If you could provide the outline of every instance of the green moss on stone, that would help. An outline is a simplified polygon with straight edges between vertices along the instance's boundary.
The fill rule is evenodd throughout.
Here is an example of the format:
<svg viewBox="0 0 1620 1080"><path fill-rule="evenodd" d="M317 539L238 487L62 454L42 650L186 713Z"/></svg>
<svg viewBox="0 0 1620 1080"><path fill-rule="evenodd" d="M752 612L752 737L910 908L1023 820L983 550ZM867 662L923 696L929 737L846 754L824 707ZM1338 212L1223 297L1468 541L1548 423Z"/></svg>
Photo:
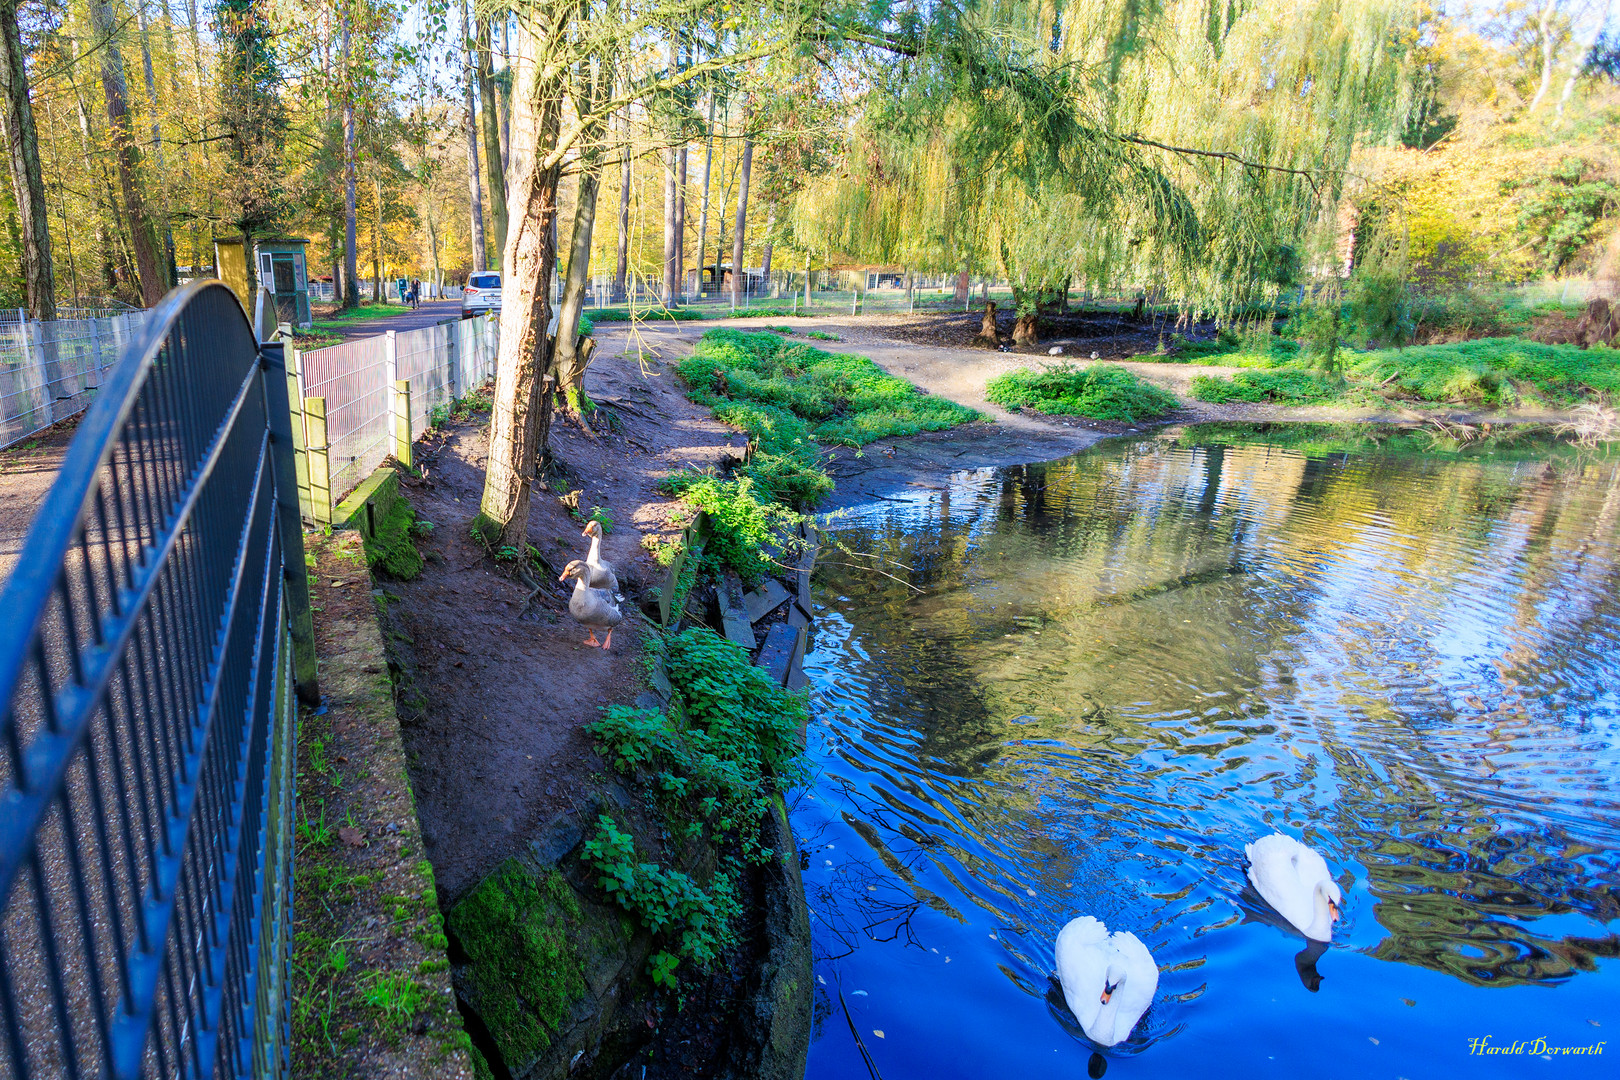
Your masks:
<svg viewBox="0 0 1620 1080"><path fill-rule="evenodd" d="M577 897L555 867L538 877L516 860L507 860L450 912L449 927L472 963L468 974L469 996L509 1068L516 1073L535 1059L550 1043L560 1023L586 991L575 934L582 917Z"/></svg>
<svg viewBox="0 0 1620 1080"><path fill-rule="evenodd" d="M412 539L415 514L408 501L403 498L395 498L389 503L386 512L374 517L374 530L363 538L367 561L373 569L395 578L412 579L418 576L423 568L423 560Z"/></svg>

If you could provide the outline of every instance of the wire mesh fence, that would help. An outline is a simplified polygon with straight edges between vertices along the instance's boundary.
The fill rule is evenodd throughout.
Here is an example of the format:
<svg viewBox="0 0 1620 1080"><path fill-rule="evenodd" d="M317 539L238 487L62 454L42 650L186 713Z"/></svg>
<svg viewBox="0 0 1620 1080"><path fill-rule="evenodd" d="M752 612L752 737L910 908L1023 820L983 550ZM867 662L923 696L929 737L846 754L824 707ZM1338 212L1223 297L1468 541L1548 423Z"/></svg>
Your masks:
<svg viewBox="0 0 1620 1080"><path fill-rule="evenodd" d="M396 434L392 426L394 383L401 379L410 382L410 431L420 433L430 426L433 412L476 388L493 375L498 351L498 316L482 316L474 319L453 321L406 332L379 335L299 354L299 369L303 397L324 399L326 428L325 451L331 476L330 489L333 502L352 490L394 452ZM324 448L307 442L313 453Z"/></svg>
<svg viewBox="0 0 1620 1080"><path fill-rule="evenodd" d="M10 318L0 317L0 447L13 445L83 410L124 349L133 340L145 322L148 313L139 311L105 317L69 318L47 321L28 320L22 312L10 311Z"/></svg>
<svg viewBox="0 0 1620 1080"><path fill-rule="evenodd" d="M123 350L78 429L0 600L7 615L0 628L0 841L0 1078L66 1077L285 1076L293 814L293 705L288 573L304 574L301 536L276 509L293 472L290 439L269 434L286 409L285 376L261 370L260 353L236 296L215 281L179 288L150 313L148 330Z"/></svg>

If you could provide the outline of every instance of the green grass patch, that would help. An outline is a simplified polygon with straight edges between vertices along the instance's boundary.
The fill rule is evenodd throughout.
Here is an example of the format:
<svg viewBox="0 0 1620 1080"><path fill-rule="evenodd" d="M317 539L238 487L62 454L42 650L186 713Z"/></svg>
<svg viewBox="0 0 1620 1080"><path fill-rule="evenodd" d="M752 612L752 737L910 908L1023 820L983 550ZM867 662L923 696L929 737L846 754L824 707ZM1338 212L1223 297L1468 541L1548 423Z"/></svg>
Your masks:
<svg viewBox="0 0 1620 1080"><path fill-rule="evenodd" d="M1163 415L1178 407L1179 403L1173 394L1141 379L1131 372L1117 365L1095 364L1085 367L1063 364L1036 369L1022 368L1007 372L991 380L985 389L988 399L1007 407L1016 406L1050 414L1083 416L1095 419L1134 422Z"/></svg>
<svg viewBox="0 0 1620 1080"><path fill-rule="evenodd" d="M1565 406L1594 398L1620 395L1620 349L1543 344L1516 338L1488 338L1471 341L1365 353L1349 361L1348 372L1362 379L1382 384L1424 401L1495 406L1516 404L1523 401Z"/></svg>
<svg viewBox="0 0 1620 1080"><path fill-rule="evenodd" d="M700 472L681 472L669 477L663 486L666 491L682 499L695 510L710 514L711 533L704 550L704 558L735 570L744 579L750 582L760 579L772 566L771 549L777 545L779 536L791 535L800 521L799 515L768 495L763 501L755 493L756 480L747 474L731 481ZM816 475L826 479L823 495L832 489L832 481L819 471ZM810 483L813 479L795 478L795 483Z"/></svg>
<svg viewBox="0 0 1620 1080"><path fill-rule="evenodd" d="M412 310L406 305L390 303L372 303L345 310L341 310L326 318L313 320L312 327L317 330L342 330L355 323L407 313Z"/></svg>
<svg viewBox="0 0 1620 1080"><path fill-rule="evenodd" d="M631 309L631 307L615 307L595 309L590 310L590 319L597 324L642 320L697 321L712 317L692 308L679 307L675 308L653 307Z"/></svg>
<svg viewBox="0 0 1620 1080"><path fill-rule="evenodd" d="M820 464L820 442L859 446L880 438L948 428L978 418L977 413L953 402L920 393L907 382L889 375L867 358L829 353L772 333L719 329L706 332L692 355L678 366L692 400L713 410L715 417L747 432L756 445L750 461L738 471L753 486L742 491L719 484L699 491L704 497L772 501L807 510L832 490L833 484ZM677 477L670 480L671 491L686 482Z"/></svg>
<svg viewBox="0 0 1620 1080"><path fill-rule="evenodd" d="M811 330L805 335L813 339L837 342L842 341L842 338L837 335L818 330Z"/></svg>
<svg viewBox="0 0 1620 1080"><path fill-rule="evenodd" d="M1236 402L1296 405L1311 405L1335 402L1343 395L1344 387L1338 381L1298 369L1268 371L1240 371L1229 378L1202 375L1194 377L1191 388L1192 396L1203 401L1220 404Z"/></svg>
<svg viewBox="0 0 1620 1080"><path fill-rule="evenodd" d="M692 357L680 364L681 373L691 387L693 399L718 410L725 405L756 406L759 423L783 428L783 437L801 438L806 434L816 440L858 447L880 438L945 429L980 418L977 412L949 400L924 394L908 383L886 372L868 358L831 353L769 334L720 329L706 333Z"/></svg>

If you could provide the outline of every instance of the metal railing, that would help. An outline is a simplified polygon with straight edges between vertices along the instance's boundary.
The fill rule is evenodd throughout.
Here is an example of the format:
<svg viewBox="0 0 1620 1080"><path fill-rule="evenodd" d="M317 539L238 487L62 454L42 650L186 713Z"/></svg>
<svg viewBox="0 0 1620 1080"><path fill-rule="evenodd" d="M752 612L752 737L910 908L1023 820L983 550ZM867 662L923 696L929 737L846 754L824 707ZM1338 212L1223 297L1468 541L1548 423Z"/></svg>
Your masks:
<svg viewBox="0 0 1620 1080"><path fill-rule="evenodd" d="M177 288L151 313L144 332L109 373L78 429L0 601L0 936L0 1078L285 1076L294 780L294 690L313 694L313 657L284 368L279 345L260 347L234 293L214 280Z"/></svg>

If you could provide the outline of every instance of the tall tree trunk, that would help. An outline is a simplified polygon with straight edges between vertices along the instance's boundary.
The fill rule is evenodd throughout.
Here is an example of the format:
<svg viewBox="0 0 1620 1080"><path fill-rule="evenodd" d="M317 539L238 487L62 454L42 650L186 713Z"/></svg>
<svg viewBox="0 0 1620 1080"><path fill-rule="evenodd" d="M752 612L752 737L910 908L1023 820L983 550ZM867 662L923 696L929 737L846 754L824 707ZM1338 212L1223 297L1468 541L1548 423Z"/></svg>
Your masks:
<svg viewBox="0 0 1620 1080"><path fill-rule="evenodd" d="M490 23L487 19L479 19L478 32L478 82L482 114L484 153L489 182L489 198L497 259L504 252L506 232L508 227L499 117L492 71Z"/></svg>
<svg viewBox="0 0 1620 1080"><path fill-rule="evenodd" d="M356 154L354 89L350 62L351 54L351 24L346 13L342 33L343 84L344 88L343 117L344 204L344 248L342 281L343 289L342 307L351 309L359 305L356 200Z"/></svg>
<svg viewBox="0 0 1620 1080"><path fill-rule="evenodd" d="M1548 91L1554 65L1554 42L1551 30L1551 22L1556 9L1556 0L1544 0L1538 20L1538 29L1542 62L1538 89L1528 107L1528 112L1534 113Z"/></svg>
<svg viewBox="0 0 1620 1080"><path fill-rule="evenodd" d="M536 70L537 36L547 38L563 30L546 21L564 17L540 8L520 26L514 72L512 167L509 205L513 211L503 261L504 273L500 342L484 490L474 528L493 550L508 546L522 552L526 543L531 489L539 450L545 446L549 416L552 356L546 331L551 318L551 280L555 259L554 234L559 168L544 166L544 157L555 147L560 125L561 89L552 78L542 82Z"/></svg>
<svg viewBox="0 0 1620 1080"><path fill-rule="evenodd" d="M681 146L679 153L677 192L676 229L677 297L684 299L686 295L685 235L686 231L686 196L688 184L688 147Z"/></svg>
<svg viewBox="0 0 1620 1080"><path fill-rule="evenodd" d="M583 132L579 150L581 166L564 287L561 298L555 346L556 354L557 387L563 391L569 408L580 417L584 377L590 354L581 347L578 329L588 278L596 209L601 177L603 149L600 140L604 124L599 120L588 123ZM609 80L610 65L604 61L592 73L589 62L582 65L581 78L587 85L581 98L592 112L599 111L611 88Z"/></svg>
<svg viewBox="0 0 1620 1080"><path fill-rule="evenodd" d="M164 21L164 42L169 52L171 61L168 68L171 100L176 108L182 100L182 89L179 74L179 54L175 44L174 20L168 0L161 0L160 6ZM188 261L194 277L200 275L200 267L202 263L199 225L200 215L193 213L186 227L188 254ZM178 148L180 176L190 178L193 174L188 146L183 140ZM173 215L166 215L171 237L170 244L172 249Z"/></svg>
<svg viewBox="0 0 1620 1080"><path fill-rule="evenodd" d="M17 17L18 0L0 0L0 42L5 52L0 58L0 78L5 96L3 123L14 196L21 227L22 267L29 315L36 320L56 319L55 283L47 202L38 150L36 129Z"/></svg>
<svg viewBox="0 0 1620 1080"><path fill-rule="evenodd" d="M469 10L471 0L462 0L463 28L463 43L466 54L464 68L468 177L471 212L470 234L472 267L477 272L487 268L487 257L484 227L482 189L478 156L478 138L475 99L476 66L475 61L476 49L472 34Z"/></svg>
<svg viewBox="0 0 1620 1080"><path fill-rule="evenodd" d="M697 248L698 254L698 280L700 297L702 292L703 265L706 260L707 227L709 213L713 155L713 131L715 104L715 95L711 90L709 103L699 231ZM719 280L715 281L717 293ZM719 272L717 266L715 273Z"/></svg>
<svg viewBox="0 0 1620 1080"><path fill-rule="evenodd" d="M762 283L768 283L770 278L773 249L773 243L771 238L774 228L776 217L774 205L770 210L767 221L765 237L762 250Z"/></svg>
<svg viewBox="0 0 1620 1080"><path fill-rule="evenodd" d="M670 305L675 303L677 244L677 175L678 153L673 143L665 152L664 244L663 248L664 268L663 276L664 304ZM678 70L678 45L672 40L669 47L668 70L672 78ZM672 142L676 133L671 130L670 135Z"/></svg>
<svg viewBox="0 0 1620 1080"><path fill-rule="evenodd" d="M384 262L383 247L382 207L382 187L379 177L374 176L373 239L373 299L379 303L383 298L383 266Z"/></svg>
<svg viewBox="0 0 1620 1080"><path fill-rule="evenodd" d="M167 178L159 119L159 106L151 47L146 0L135 0L135 6L147 99L151 114L151 150L157 178ZM160 221L166 273L171 282L177 278L174 242L166 195L161 195L153 212ZM164 185L160 183L158 188L163 191Z"/></svg>
<svg viewBox="0 0 1620 1080"><path fill-rule="evenodd" d="M628 117L625 121L626 137L621 160L621 181L617 244L617 258L613 294L614 301L627 300L628 257L632 176L632 159L629 146Z"/></svg>
<svg viewBox="0 0 1620 1080"><path fill-rule="evenodd" d="M507 76L499 85L500 107L500 149L503 181L510 168L510 126L512 91L511 84L511 54L509 37L510 15L502 12L501 21L501 47L503 66ZM505 199L505 194L503 189L503 208Z"/></svg>
<svg viewBox="0 0 1620 1080"><path fill-rule="evenodd" d="M733 244L733 269L732 302L734 306L741 302L745 285L744 257L746 237L746 218L753 146L751 138L746 132L749 116L745 109L744 120L745 130Z"/></svg>
<svg viewBox="0 0 1620 1080"><path fill-rule="evenodd" d="M94 138L89 110L81 88L74 83L75 104L78 118L81 148L86 174L90 178L97 215L95 231L97 249L100 255L104 290L109 298L116 292L117 282L113 259L116 242L112 235L116 218L116 196L106 171L95 159L93 153Z"/></svg>
<svg viewBox="0 0 1620 1080"><path fill-rule="evenodd" d="M128 91L123 58L114 38L118 24L108 0L90 0L92 24L98 36L107 42L101 50L101 76L110 128L143 300L148 307L155 306L169 287L160 256L156 231L146 206L142 188L142 154L133 134L128 102Z"/></svg>
<svg viewBox="0 0 1620 1080"><path fill-rule="evenodd" d="M557 387L565 392L569 406L577 412L588 357L580 348L578 329L588 277L595 213L600 183L601 165L598 157L585 160L580 178L564 288L560 306L556 342Z"/></svg>

